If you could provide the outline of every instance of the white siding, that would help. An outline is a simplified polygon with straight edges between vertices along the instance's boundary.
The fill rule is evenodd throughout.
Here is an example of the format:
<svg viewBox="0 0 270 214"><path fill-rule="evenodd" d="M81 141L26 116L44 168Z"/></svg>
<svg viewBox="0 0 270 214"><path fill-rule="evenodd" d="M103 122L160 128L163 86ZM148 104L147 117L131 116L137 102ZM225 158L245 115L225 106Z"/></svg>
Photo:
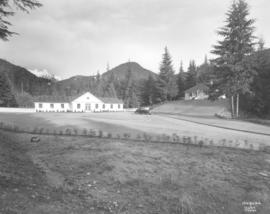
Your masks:
<svg viewBox="0 0 270 214"><path fill-rule="evenodd" d="M208 97L208 96L205 92L201 90L197 90L196 92L189 93L185 93L185 100L198 99L207 99Z"/></svg>
<svg viewBox="0 0 270 214"><path fill-rule="evenodd" d="M40 112L66 112L70 111L75 112L91 112L112 111L123 111L123 105L121 102L120 104L116 103L105 103L93 95L89 92L87 92L74 100L70 103L56 103L42 102L35 102L35 111ZM51 104L53 104L53 108L52 109ZM63 109L62 104L65 105ZM39 107L41 103L42 107Z"/></svg>
<svg viewBox="0 0 270 214"><path fill-rule="evenodd" d="M39 102L35 102L35 110L38 112L66 112L70 110L70 106L69 103L55 103ZM52 104L53 106L53 107L51 106Z"/></svg>
<svg viewBox="0 0 270 214"><path fill-rule="evenodd" d="M82 112L89 111L88 107L87 109L86 106L89 105L90 105L90 111L100 111L102 110L102 106L103 102L89 92L87 92L73 101L72 102L72 111L75 112ZM78 108L78 104L80 104L80 108ZM98 108L96 108L96 105L98 105Z"/></svg>

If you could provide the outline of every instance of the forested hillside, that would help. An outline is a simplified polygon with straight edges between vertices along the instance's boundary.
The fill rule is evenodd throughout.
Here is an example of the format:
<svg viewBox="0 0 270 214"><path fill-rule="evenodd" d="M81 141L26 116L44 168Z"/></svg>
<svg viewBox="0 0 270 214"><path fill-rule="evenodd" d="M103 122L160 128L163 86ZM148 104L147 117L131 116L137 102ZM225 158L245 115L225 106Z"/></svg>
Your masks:
<svg viewBox="0 0 270 214"><path fill-rule="evenodd" d="M54 79L48 79L37 77L26 69L22 67L14 65L4 60L0 59L0 74L3 80L2 81L7 83L0 86L0 88L6 95L6 89L8 85L9 95L5 97L13 97L15 101L9 101L2 95L2 99L7 100L2 102L1 106L19 106L28 107L33 105L32 97L42 95L48 95L55 96L59 95L66 96L74 96L86 91L89 91L95 95L101 97L117 97L123 100L126 107L136 107L140 105L140 94L142 83L150 77L157 78L156 74L141 67L138 63L132 62L128 62L120 65L106 72L102 75L98 74L94 76L75 76L61 81L57 81Z"/></svg>
<svg viewBox="0 0 270 214"><path fill-rule="evenodd" d="M116 97L123 100L126 108L151 105L166 101L183 99L185 90L199 83L203 83L211 87L211 81L215 79L217 74L213 63L206 58L202 65L197 66L194 60L190 61L187 71L183 70L182 62L177 73L173 70L171 58L167 50L163 57L159 74L154 73L141 67L138 63L132 62L128 62L120 65L102 74L98 74L94 76L76 76L60 81L41 78L37 77L24 68L12 64L4 60L0 60L0 75L2 84L0 84L1 99L0 106L19 106L28 107L33 105L33 96L44 95L48 95L55 96L59 95L64 96L74 96L86 91L89 91L95 95L101 97ZM243 111L260 116L269 114L270 104L270 49L261 50L250 56L250 60L256 70L256 74L250 88L252 93L241 95L240 106Z"/></svg>

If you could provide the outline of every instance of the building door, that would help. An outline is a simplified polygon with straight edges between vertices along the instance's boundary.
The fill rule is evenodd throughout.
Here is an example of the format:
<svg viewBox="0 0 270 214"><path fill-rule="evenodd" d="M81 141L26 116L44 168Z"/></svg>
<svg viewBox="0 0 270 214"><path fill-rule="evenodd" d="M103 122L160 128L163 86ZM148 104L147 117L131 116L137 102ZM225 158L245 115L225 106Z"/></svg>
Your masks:
<svg viewBox="0 0 270 214"><path fill-rule="evenodd" d="M85 107L85 111L91 111L91 104L86 104Z"/></svg>

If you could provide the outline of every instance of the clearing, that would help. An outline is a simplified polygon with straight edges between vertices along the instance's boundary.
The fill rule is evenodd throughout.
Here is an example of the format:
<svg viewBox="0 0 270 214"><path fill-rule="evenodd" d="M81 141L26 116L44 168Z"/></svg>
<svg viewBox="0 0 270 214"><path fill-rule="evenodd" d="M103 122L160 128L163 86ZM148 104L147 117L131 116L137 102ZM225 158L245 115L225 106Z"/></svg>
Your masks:
<svg viewBox="0 0 270 214"><path fill-rule="evenodd" d="M20 114L0 113L0 122L3 122L7 124L16 125L22 128L32 130L37 127L53 130L64 130L67 128L78 129L81 133L83 129L96 129L101 130L104 132L110 133L114 136L117 134L123 135L125 133L130 133L132 137L136 138L137 135L145 132L154 136L159 135L166 134L170 135L175 134L182 136L196 137L203 140L208 139L218 144L225 138L228 142L236 143L239 142L246 142L254 144L255 146L259 144L270 144L270 127L243 121L225 120L212 117L201 117L177 115L164 114L142 115L138 115L131 112L119 112L117 113L40 113ZM261 134L248 133L249 131L261 133Z"/></svg>
<svg viewBox="0 0 270 214"><path fill-rule="evenodd" d="M235 213L249 213L244 210L252 208L244 203L257 203L253 208L257 214L270 214L270 155L262 152L252 152L225 148L209 147L202 148L177 144L152 143L134 142L121 140L97 139L87 139L79 137L64 137L40 136L41 140L39 143L30 143L31 134L17 134L0 131L0 213L13 213L32 214L36 213L49 214L83 213L105 214L109 213L136 214L187 214L216 213L220 214Z"/></svg>

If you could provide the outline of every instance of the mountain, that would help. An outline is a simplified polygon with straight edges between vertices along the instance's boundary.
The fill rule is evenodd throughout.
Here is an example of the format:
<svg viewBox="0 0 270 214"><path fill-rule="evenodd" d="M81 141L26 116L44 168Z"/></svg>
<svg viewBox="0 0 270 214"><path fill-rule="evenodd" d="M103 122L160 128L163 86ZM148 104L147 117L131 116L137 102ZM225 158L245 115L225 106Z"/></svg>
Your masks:
<svg viewBox="0 0 270 214"><path fill-rule="evenodd" d="M135 100L135 106L139 106L140 90L143 82L151 76L156 79L158 75L146 69L145 69L136 62L130 62L122 64L100 75L92 76L85 76L79 75L66 79L57 82L50 73L45 70L40 71L36 70L32 70L30 71L22 67L13 64L0 58L0 75L4 75L7 79L10 90L14 95L19 106L31 106L31 96L50 95L70 96L77 95L85 91L89 91L99 97L117 97L123 100L130 100L128 103ZM134 104L128 104L129 107Z"/></svg>
<svg viewBox="0 0 270 214"><path fill-rule="evenodd" d="M99 78L103 81L109 81L112 76L113 76L113 78L118 80L121 81L125 80L129 70L131 71L131 74L133 81L138 82L136 81L147 80L150 75L154 77L158 76L153 72L146 69L145 69L137 63L135 62L129 62L121 64L120 65L104 73ZM71 87L71 88L80 90L81 88L85 88L90 87L91 89L91 82L92 82L98 78L97 76L89 76L77 75L64 80L60 81L57 83L58 87L63 88Z"/></svg>
<svg viewBox="0 0 270 214"><path fill-rule="evenodd" d="M129 70L130 72L131 70L131 75L133 80L136 81L145 80L149 78L149 76L156 78L157 76L158 75L153 72L142 67L142 66L135 62L128 62L126 63L120 64L120 65L102 74L103 79L107 79L113 75L114 77L115 78L121 81L122 80L124 80Z"/></svg>
<svg viewBox="0 0 270 214"><path fill-rule="evenodd" d="M49 89L48 85L52 84L50 80L43 78L38 77L33 74L23 67L17 66L5 60L1 59L0 60L0 74L5 74L8 79L11 88L14 94L15 93L24 92L28 93L32 95L47 94L49 93Z"/></svg>
<svg viewBox="0 0 270 214"><path fill-rule="evenodd" d="M144 68L135 62L127 62L120 65L106 72L101 75L89 76L77 75L61 81L56 82L56 88L57 94L66 95L72 96L80 93L84 91L89 90L94 94L101 97L106 96L113 96L113 94L120 98L124 99L123 96L125 83L127 82L127 77L129 73L132 83L137 86L134 86L138 89L142 81L147 80L151 76L157 79L157 74Z"/></svg>
<svg viewBox="0 0 270 214"><path fill-rule="evenodd" d="M53 79L58 81L62 80L62 78L58 76L56 76L53 74L52 74L46 69L38 70L40 69L28 69L28 71L29 71L36 76L39 77L47 79Z"/></svg>

